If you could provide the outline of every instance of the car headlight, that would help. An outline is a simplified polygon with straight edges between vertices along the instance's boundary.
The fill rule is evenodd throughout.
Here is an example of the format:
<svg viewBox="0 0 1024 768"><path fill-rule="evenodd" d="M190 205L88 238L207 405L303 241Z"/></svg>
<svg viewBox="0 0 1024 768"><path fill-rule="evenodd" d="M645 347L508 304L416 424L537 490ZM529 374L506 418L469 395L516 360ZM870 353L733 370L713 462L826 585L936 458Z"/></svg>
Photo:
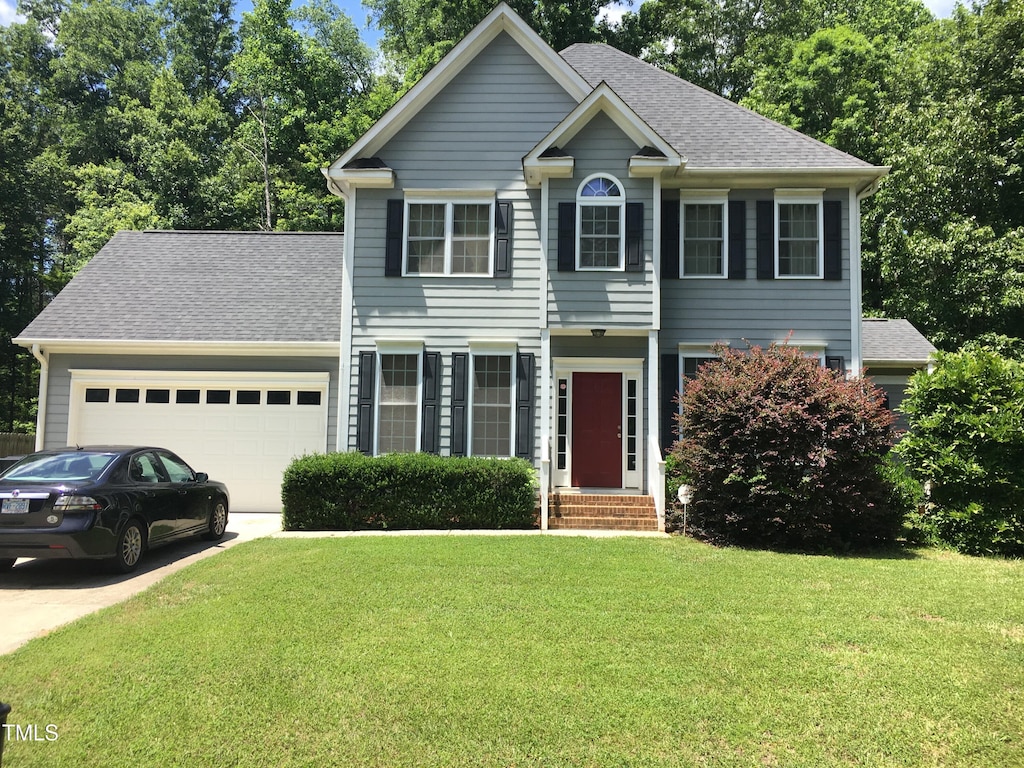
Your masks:
<svg viewBox="0 0 1024 768"><path fill-rule="evenodd" d="M88 496L72 495L64 495L58 497L54 504L54 509L62 512L83 511L95 511L100 510L104 507L93 498Z"/></svg>

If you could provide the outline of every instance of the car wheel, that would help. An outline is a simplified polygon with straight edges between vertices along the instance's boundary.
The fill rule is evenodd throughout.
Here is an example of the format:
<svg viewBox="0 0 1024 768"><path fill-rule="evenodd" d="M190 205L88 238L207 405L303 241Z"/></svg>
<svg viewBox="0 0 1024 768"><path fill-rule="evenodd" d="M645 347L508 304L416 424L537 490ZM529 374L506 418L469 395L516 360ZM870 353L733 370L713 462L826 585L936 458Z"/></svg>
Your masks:
<svg viewBox="0 0 1024 768"><path fill-rule="evenodd" d="M13 568L17 558L0 558L0 572L4 572L8 571Z"/></svg>
<svg viewBox="0 0 1024 768"><path fill-rule="evenodd" d="M113 562L114 571L121 573L129 573L137 567L145 548L145 536L141 524L136 520L130 520L125 526L118 537Z"/></svg>
<svg viewBox="0 0 1024 768"><path fill-rule="evenodd" d="M209 529L203 536L205 540L215 541L222 538L226 529L228 515L227 506L223 499L218 499L211 513L209 523Z"/></svg>

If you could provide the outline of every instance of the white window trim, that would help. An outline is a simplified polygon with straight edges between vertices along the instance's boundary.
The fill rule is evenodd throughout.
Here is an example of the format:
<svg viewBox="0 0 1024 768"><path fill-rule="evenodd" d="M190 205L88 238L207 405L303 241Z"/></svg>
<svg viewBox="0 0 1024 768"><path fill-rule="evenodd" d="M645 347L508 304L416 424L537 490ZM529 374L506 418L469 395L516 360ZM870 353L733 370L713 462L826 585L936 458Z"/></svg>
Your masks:
<svg viewBox="0 0 1024 768"><path fill-rule="evenodd" d="M720 359L720 356L714 353L710 346L705 347L695 346L687 346L679 345L678 352L679 388L677 391L682 392L685 387L686 376L685 375L685 359ZM682 411L681 407L676 410Z"/></svg>
<svg viewBox="0 0 1024 768"><path fill-rule="evenodd" d="M473 451L474 411L475 402L473 397L476 360L481 357L504 357L510 359L509 382L509 402L510 428L508 452L506 456L495 457L488 455L482 458L515 458L516 420L517 411L516 404L516 359L517 347L502 341L482 341L470 342L469 368L466 397L468 413L466 433L466 456L478 456Z"/></svg>
<svg viewBox="0 0 1024 768"><path fill-rule="evenodd" d="M383 455L379 451L380 432L380 411L382 404L383 369L382 360L383 355L417 355L416 394L416 432L414 453L419 453L422 439L423 367L423 342L396 342L378 341L376 359L376 390L374 394L374 435L373 456Z"/></svg>
<svg viewBox="0 0 1024 768"><path fill-rule="evenodd" d="M464 190L457 190L443 197L423 196L406 192L403 211L402 272L403 277L419 277L426 278L449 277L492 278L494 273L495 196L468 195ZM410 205L445 205L445 233L444 272L409 272L408 267ZM488 267L485 273L463 272L452 272L453 253L454 205L488 205Z"/></svg>
<svg viewBox="0 0 1024 768"><path fill-rule="evenodd" d="M625 242L626 238L625 227L626 191L621 182L613 175L606 173L596 173L586 177L577 188L576 201L576 241L575 245L576 271L587 272L625 272ZM618 265L614 267L585 267L581 265L582 244L582 211L584 205L588 206L619 207L619 244ZM607 197L582 197L582 191L589 182L598 178L604 178L615 184L622 194L617 198Z"/></svg>
<svg viewBox="0 0 1024 768"><path fill-rule="evenodd" d="M823 197L824 189L775 189L774 194L774 262L775 278L783 280L822 280L824 276L824 242ZM780 207L784 204L810 204L816 206L817 214L817 273L813 275L789 275L780 273Z"/></svg>
<svg viewBox="0 0 1024 768"><path fill-rule="evenodd" d="M728 243L729 231L728 208L728 190L685 190L680 192L679 270L679 276L683 279L726 279L728 275ZM722 267L720 274L686 274L685 270L686 218L686 205L720 205L722 209L722 246L721 259Z"/></svg>

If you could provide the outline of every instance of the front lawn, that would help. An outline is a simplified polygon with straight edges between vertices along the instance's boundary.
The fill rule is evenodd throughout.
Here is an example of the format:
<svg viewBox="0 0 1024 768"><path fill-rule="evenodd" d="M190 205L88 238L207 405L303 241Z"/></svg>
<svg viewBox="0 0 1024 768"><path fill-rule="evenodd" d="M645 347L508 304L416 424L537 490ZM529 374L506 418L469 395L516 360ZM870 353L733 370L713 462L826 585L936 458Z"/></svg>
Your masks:
<svg viewBox="0 0 1024 768"><path fill-rule="evenodd" d="M247 543L185 569L125 604L103 611L0 658L0 699L14 705L10 723L37 726L38 740L8 740L3 765L11 767L229 766L1004 766L1024 764L1024 564L930 552L894 559L812 557L717 549L687 540L399 536L370 538L263 540ZM45 741L47 724L55 726L56 740Z"/></svg>

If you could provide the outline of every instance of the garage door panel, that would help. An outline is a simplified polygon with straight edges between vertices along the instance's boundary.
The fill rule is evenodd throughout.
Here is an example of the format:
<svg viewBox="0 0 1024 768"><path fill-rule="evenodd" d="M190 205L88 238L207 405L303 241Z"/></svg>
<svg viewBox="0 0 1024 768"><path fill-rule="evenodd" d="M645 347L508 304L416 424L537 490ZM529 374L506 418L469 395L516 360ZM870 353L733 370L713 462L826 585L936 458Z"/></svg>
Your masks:
<svg viewBox="0 0 1024 768"><path fill-rule="evenodd" d="M312 386L308 375L298 374L291 384L276 373L273 388L279 401L287 391L290 405L268 404L267 387L243 374L210 373L211 383L198 381L195 374L182 374L189 379L183 383L172 376L142 386L91 379L72 383L73 414L69 426L69 439L81 444L94 443L146 444L165 447L182 456L194 469L228 485L233 509L240 511L280 511L281 474L295 456L326 450L327 418L326 375L320 389ZM116 402L116 390L134 387L142 390L137 402ZM101 389L109 386L109 402L86 402L85 389ZM297 405L299 391L320 391L319 405ZM146 403L146 389L170 391L158 396L171 402ZM242 398L251 400L256 390L261 404L237 403L239 390L246 391ZM198 393L199 403L177 402L179 389L184 399L194 399ZM211 399L221 402L207 402L207 391L217 391Z"/></svg>

